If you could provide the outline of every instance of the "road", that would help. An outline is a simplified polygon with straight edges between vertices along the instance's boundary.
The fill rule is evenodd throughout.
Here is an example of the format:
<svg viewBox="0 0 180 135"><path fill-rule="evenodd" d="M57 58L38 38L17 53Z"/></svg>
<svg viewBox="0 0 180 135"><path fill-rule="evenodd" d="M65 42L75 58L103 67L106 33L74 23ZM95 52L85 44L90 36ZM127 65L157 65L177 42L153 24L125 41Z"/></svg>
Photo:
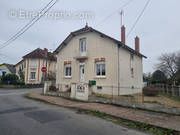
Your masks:
<svg viewBox="0 0 180 135"><path fill-rule="evenodd" d="M82 114L78 114L74 111L70 109L55 106L34 101L25 98L22 96L26 93L34 91L39 91L42 89L31 89L25 90L21 89L19 90L6 90L0 89L0 135L144 135L146 134L135 130L129 129L105 120L91 116L86 115Z"/></svg>

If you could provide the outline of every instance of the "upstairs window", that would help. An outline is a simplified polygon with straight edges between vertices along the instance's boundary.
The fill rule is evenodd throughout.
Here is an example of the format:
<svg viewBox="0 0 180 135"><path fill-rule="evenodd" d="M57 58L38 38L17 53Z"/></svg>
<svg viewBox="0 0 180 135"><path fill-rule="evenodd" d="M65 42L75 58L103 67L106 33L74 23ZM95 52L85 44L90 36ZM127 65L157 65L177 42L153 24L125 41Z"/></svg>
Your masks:
<svg viewBox="0 0 180 135"><path fill-rule="evenodd" d="M65 77L71 77L71 64L66 64L65 67Z"/></svg>
<svg viewBox="0 0 180 135"><path fill-rule="evenodd" d="M86 51L86 39L84 38L82 39L80 39L80 51L81 55L85 55Z"/></svg>
<svg viewBox="0 0 180 135"><path fill-rule="evenodd" d="M35 60L30 60L30 67L35 68L37 67L37 61Z"/></svg>
<svg viewBox="0 0 180 135"><path fill-rule="evenodd" d="M101 77L102 76L106 76L106 73L105 62L96 62L96 76Z"/></svg>
<svg viewBox="0 0 180 135"><path fill-rule="evenodd" d="M24 61L24 68L26 68L26 61Z"/></svg>

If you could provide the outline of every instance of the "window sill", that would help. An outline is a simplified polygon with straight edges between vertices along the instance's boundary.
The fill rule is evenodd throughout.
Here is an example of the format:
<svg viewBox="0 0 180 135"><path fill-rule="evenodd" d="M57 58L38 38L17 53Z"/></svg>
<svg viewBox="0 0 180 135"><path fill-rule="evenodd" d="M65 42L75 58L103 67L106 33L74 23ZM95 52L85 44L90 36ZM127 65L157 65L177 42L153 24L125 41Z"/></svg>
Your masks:
<svg viewBox="0 0 180 135"><path fill-rule="evenodd" d="M95 79L106 79L106 76L95 76Z"/></svg>
<svg viewBox="0 0 180 135"><path fill-rule="evenodd" d="M64 76L65 79L71 79L73 77L71 76Z"/></svg>

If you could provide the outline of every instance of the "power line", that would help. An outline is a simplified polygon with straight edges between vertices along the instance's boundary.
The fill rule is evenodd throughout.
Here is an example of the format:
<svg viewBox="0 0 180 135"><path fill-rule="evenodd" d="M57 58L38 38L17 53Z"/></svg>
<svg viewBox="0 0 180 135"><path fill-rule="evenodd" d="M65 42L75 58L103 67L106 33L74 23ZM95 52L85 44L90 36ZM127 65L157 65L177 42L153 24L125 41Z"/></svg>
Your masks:
<svg viewBox="0 0 180 135"><path fill-rule="evenodd" d="M1 49L7 46L17 39L19 37L24 33L31 27L48 12L58 1L59 0L56 0L49 8L48 6L55 0L51 0L40 12L40 14L39 12L37 16L36 16L27 24L19 31L7 41L1 45L0 49ZM47 10L44 9L48 8L47 9Z"/></svg>
<svg viewBox="0 0 180 135"><path fill-rule="evenodd" d="M23 30L35 20L39 15L40 14L51 4L54 0L52 0L40 11L41 12L37 15L30 21L22 28L13 36L8 40L1 45L2 46L3 46L9 42L19 34L21 34L19 33Z"/></svg>
<svg viewBox="0 0 180 135"><path fill-rule="evenodd" d="M135 22L128 33L127 36L128 37L131 33L140 19L146 9L150 2L150 0L148 0L145 5L141 12L137 18Z"/></svg>
<svg viewBox="0 0 180 135"><path fill-rule="evenodd" d="M128 1L123 5L121 7L114 11L102 20L96 25L94 26L96 26L102 23L102 22L106 22L105 21L116 13L124 8L130 4L133 0L130 0Z"/></svg>

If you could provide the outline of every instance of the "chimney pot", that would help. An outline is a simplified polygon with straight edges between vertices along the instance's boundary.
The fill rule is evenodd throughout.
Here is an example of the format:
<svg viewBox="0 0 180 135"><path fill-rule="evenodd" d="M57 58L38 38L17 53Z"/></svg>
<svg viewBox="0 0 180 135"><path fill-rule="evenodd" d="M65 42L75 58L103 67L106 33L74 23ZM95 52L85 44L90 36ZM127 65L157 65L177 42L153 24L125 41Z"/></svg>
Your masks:
<svg viewBox="0 0 180 135"><path fill-rule="evenodd" d="M124 24L121 28L121 42L125 44L126 42L125 27Z"/></svg>
<svg viewBox="0 0 180 135"><path fill-rule="evenodd" d="M46 48L44 48L44 56L47 57L48 49Z"/></svg>
<svg viewBox="0 0 180 135"><path fill-rule="evenodd" d="M136 36L135 39L135 50L138 52L140 52L140 48L139 41L140 40L138 36Z"/></svg>

